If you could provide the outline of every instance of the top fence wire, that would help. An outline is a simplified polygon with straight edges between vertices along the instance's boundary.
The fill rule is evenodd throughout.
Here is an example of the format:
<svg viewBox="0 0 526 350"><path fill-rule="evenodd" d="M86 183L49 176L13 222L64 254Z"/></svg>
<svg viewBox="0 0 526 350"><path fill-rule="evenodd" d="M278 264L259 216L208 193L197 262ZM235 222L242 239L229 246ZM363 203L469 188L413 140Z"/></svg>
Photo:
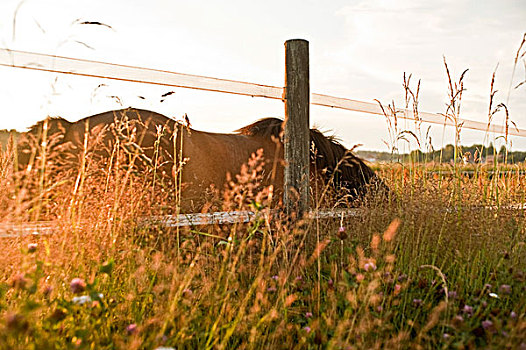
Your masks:
<svg viewBox="0 0 526 350"><path fill-rule="evenodd" d="M4 66L82 76L167 86L219 92L256 97L262 97L283 100L283 87L279 87L203 76L179 73L155 69L138 67L44 54L5 49L0 47L0 66ZM385 115L379 104L313 93L311 97L311 104L377 115ZM456 126L454 121L437 113L419 112L416 116L413 111L408 109L397 109L397 118L417 120L428 123L443 125ZM455 122L464 128L500 134L506 134L506 126L464 119L459 119ZM526 130L510 126L507 133L514 136L526 137Z"/></svg>

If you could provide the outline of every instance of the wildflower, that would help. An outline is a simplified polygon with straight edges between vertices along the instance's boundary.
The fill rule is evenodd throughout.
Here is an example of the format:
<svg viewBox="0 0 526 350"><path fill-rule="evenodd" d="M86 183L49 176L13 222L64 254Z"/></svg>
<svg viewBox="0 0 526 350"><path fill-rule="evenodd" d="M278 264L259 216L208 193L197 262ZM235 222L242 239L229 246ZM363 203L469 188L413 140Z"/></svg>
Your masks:
<svg viewBox="0 0 526 350"><path fill-rule="evenodd" d="M83 295L85 296L81 296L73 297L72 301L73 303L81 305L92 301L91 297L88 295Z"/></svg>
<svg viewBox="0 0 526 350"><path fill-rule="evenodd" d="M456 299L458 295L456 291L449 291L448 294L448 298L451 299Z"/></svg>
<svg viewBox="0 0 526 350"><path fill-rule="evenodd" d="M333 288L334 286L334 282L331 278L330 280L329 278L328 283L329 288Z"/></svg>
<svg viewBox="0 0 526 350"><path fill-rule="evenodd" d="M489 295L490 297L498 299L500 297L495 293L489 293Z"/></svg>
<svg viewBox="0 0 526 350"><path fill-rule="evenodd" d="M279 278L277 275L273 275L275 276L272 276L272 279L277 281Z"/></svg>
<svg viewBox="0 0 526 350"><path fill-rule="evenodd" d="M401 289L401 285L399 284L395 284L394 289L394 294L396 295L400 293Z"/></svg>
<svg viewBox="0 0 526 350"><path fill-rule="evenodd" d="M72 302L79 305L92 302L92 298L88 295L82 295L84 296L80 296L74 297L72 298ZM103 298L103 294L99 293L98 296L99 300Z"/></svg>
<svg viewBox="0 0 526 350"><path fill-rule="evenodd" d="M311 328L308 326L307 326L303 328L306 332L306 333L310 333L311 332Z"/></svg>
<svg viewBox="0 0 526 350"><path fill-rule="evenodd" d="M306 318L311 318L313 316L312 312L306 312L305 315Z"/></svg>
<svg viewBox="0 0 526 350"><path fill-rule="evenodd" d="M377 312L382 312L383 310L383 309L382 305L378 305L376 309Z"/></svg>
<svg viewBox="0 0 526 350"><path fill-rule="evenodd" d="M492 286L491 284L487 283L484 285L485 290L486 289L491 290Z"/></svg>
<svg viewBox="0 0 526 350"><path fill-rule="evenodd" d="M405 281L406 280L408 276L406 274L402 274L398 276L398 281L401 282Z"/></svg>
<svg viewBox="0 0 526 350"><path fill-rule="evenodd" d="M514 320L518 319L517 318L517 313L513 311L512 310L509 317Z"/></svg>
<svg viewBox="0 0 526 350"><path fill-rule="evenodd" d="M507 295L511 294L511 286L506 284L504 284L499 287L499 291L503 294Z"/></svg>
<svg viewBox="0 0 526 350"><path fill-rule="evenodd" d="M134 323L130 324L126 327L126 332L129 334L134 334L136 333L138 329L137 330L137 325Z"/></svg>
<svg viewBox="0 0 526 350"><path fill-rule="evenodd" d="M72 342L77 348L82 344L82 340L81 338L74 337L72 338Z"/></svg>
<svg viewBox="0 0 526 350"><path fill-rule="evenodd" d="M24 273L19 273L17 274L16 274L12 277L11 282L12 287L18 289L25 289L28 283L28 281L25 277Z"/></svg>
<svg viewBox="0 0 526 350"><path fill-rule="evenodd" d="M43 288L42 292L45 297L49 297L51 294L53 290L53 287L49 285L47 285Z"/></svg>
<svg viewBox="0 0 526 350"><path fill-rule="evenodd" d="M456 315L453 319L452 322L453 326L458 327L464 322L464 318L460 315Z"/></svg>
<svg viewBox="0 0 526 350"><path fill-rule="evenodd" d="M271 292L275 292L277 291L276 287L273 286L266 289L268 290L266 291Z"/></svg>
<svg viewBox="0 0 526 350"><path fill-rule="evenodd" d="M187 288L185 288L182 292L183 296L187 297L191 297L193 295L193 291L191 289Z"/></svg>
<svg viewBox="0 0 526 350"><path fill-rule="evenodd" d="M413 299L413 304L416 308L417 307L421 306L422 302L422 300L420 299Z"/></svg>
<svg viewBox="0 0 526 350"><path fill-rule="evenodd" d="M29 243L28 246L28 252L31 253L35 252L37 250L38 244L36 243Z"/></svg>
<svg viewBox="0 0 526 350"><path fill-rule="evenodd" d="M356 278L357 282L360 282L358 283L362 282L365 278L366 277L362 274L360 273L356 275Z"/></svg>
<svg viewBox="0 0 526 350"><path fill-rule="evenodd" d="M490 320L484 320L483 322L482 320L482 325L483 329L490 332L494 332L495 330L495 328L493 322Z"/></svg>
<svg viewBox="0 0 526 350"><path fill-rule="evenodd" d="M451 335L447 333L444 333L443 335L443 339L447 341L448 340L451 338Z"/></svg>
<svg viewBox="0 0 526 350"><path fill-rule="evenodd" d="M468 305L464 305L463 310L462 308L463 313L470 315L474 314L473 313L473 307Z"/></svg>
<svg viewBox="0 0 526 350"><path fill-rule="evenodd" d="M365 271L372 271L376 270L377 267L376 266L374 263L375 262L367 262L369 263L365 263L364 268Z"/></svg>
<svg viewBox="0 0 526 350"><path fill-rule="evenodd" d="M340 226L338 230L338 231L337 235L340 240L343 240L347 238L347 235L345 227L341 226Z"/></svg>
<svg viewBox="0 0 526 350"><path fill-rule="evenodd" d="M86 287L86 284L84 280L80 278L75 278L71 281L70 286L70 288L72 292L76 294L80 293L84 291Z"/></svg>

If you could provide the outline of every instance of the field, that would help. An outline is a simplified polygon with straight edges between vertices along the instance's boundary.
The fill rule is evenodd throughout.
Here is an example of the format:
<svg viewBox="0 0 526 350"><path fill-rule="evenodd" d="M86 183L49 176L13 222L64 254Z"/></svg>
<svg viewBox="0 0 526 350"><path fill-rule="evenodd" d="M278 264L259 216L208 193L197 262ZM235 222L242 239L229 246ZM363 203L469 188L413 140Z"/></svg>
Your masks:
<svg viewBox="0 0 526 350"><path fill-rule="evenodd" d="M226 209L250 209L262 214L255 221L245 224L183 228L168 228L142 220L146 215L172 213L177 201L169 187L153 180L154 176L135 174L123 155L121 164L106 171L89 162L69 171L36 165L30 172L13 173L13 152L9 147L1 152L0 209L3 224L52 219L56 224L53 234L0 239L0 349L152 349L164 347L196 349L219 348L361 349L368 348L481 348L509 349L526 348L526 241L525 212L508 206L526 202L524 163L510 167L471 165L470 177L463 174L461 165L443 165L436 171L418 163L378 165L376 170L392 190L388 198L370 196L356 205L362 210L362 215L318 220L292 220L269 214L274 205L266 191L253 192L258 172L246 172L226 190Z"/></svg>

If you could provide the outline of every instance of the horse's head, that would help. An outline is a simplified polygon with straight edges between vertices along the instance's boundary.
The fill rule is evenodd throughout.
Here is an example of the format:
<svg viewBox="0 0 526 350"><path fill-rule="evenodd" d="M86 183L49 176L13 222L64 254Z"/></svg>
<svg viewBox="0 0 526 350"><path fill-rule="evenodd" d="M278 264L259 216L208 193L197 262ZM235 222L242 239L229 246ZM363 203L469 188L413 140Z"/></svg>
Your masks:
<svg viewBox="0 0 526 350"><path fill-rule="evenodd" d="M370 187L378 189L387 188L371 168L364 163L364 161L357 157L348 150L333 136L326 136L316 129L310 129L310 135L311 147L310 151L311 159L311 173L317 186L329 186L337 197L348 196L355 198L363 196ZM276 140L280 140L283 133L283 121L276 118L266 118L238 130L242 135L255 136L272 137Z"/></svg>
<svg viewBox="0 0 526 350"><path fill-rule="evenodd" d="M367 190L367 186L379 180L373 170L360 159L342 145L338 141L334 136L326 136L316 129L311 129L310 137L311 139L311 166L315 168L315 173L322 178L325 185L330 184L335 191L338 197L348 195L354 198L364 195Z"/></svg>

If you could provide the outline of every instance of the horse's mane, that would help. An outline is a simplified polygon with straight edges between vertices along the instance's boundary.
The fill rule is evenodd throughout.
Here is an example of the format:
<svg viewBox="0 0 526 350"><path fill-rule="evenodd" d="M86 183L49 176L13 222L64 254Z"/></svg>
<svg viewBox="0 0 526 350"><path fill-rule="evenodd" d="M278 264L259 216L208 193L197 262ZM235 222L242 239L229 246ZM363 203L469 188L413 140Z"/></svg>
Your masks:
<svg viewBox="0 0 526 350"><path fill-rule="evenodd" d="M311 152L311 160L315 161L315 165L318 170L323 172L324 176L327 180L333 180L350 189L357 189L368 182L375 177L375 174L361 159L354 155L339 142L335 136L326 136L316 128L310 130ZM250 136L274 137L279 138L282 134L282 130L283 120L276 118L265 118L237 130L239 134Z"/></svg>
<svg viewBox="0 0 526 350"><path fill-rule="evenodd" d="M256 136L269 137L273 136L279 138L282 132L282 128L283 120L276 118L265 118L257 121L251 124L234 131L242 135L251 136Z"/></svg>

